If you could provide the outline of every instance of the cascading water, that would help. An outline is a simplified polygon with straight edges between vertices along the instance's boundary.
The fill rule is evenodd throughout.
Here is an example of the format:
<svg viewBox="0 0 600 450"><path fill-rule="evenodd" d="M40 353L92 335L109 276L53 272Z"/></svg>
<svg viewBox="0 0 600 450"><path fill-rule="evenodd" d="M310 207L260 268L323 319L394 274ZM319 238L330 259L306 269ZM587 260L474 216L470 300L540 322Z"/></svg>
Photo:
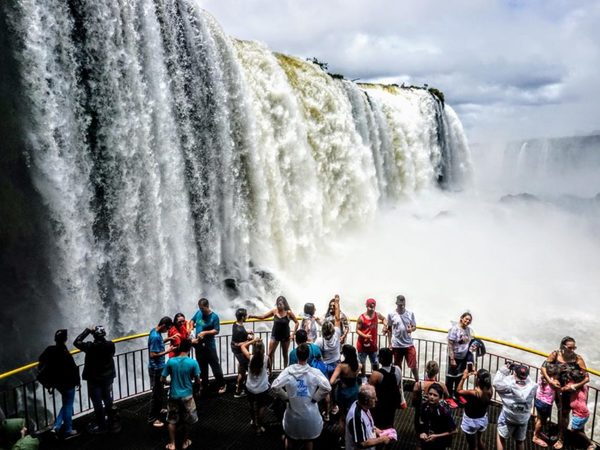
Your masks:
<svg viewBox="0 0 600 450"><path fill-rule="evenodd" d="M75 328L102 321L116 334L146 329L161 315L191 310L198 295L207 291L219 303L224 280L233 279L239 302L273 293L263 281L268 272L279 273L300 260L310 260L328 238L353 225L367 223L381 204L396 202L405 196L433 186L442 178L444 187L457 190L467 183L471 169L468 150L460 122L449 106L440 104L427 90L357 84L332 78L316 65L293 57L274 53L258 43L228 39L213 18L188 0L89 1L49 2L38 0L22 0L3 5L10 45L17 63L20 87L14 93L26 134L24 138L31 180L42 200L45 218L51 223L48 247L57 317L42 322L40 333L63 323ZM24 306L34 308L44 294L35 293ZM221 303L217 307L223 311L232 305Z"/></svg>

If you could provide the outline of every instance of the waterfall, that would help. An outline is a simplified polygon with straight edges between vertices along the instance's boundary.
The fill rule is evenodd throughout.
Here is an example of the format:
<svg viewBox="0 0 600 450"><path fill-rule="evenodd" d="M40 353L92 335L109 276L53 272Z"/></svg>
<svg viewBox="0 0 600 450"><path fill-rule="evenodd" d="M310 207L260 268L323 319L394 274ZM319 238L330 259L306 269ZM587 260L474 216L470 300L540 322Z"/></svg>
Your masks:
<svg viewBox="0 0 600 450"><path fill-rule="evenodd" d="M47 237L56 307L62 321L76 327L94 321L109 324L116 333L144 330L159 316L192 309L197 296L209 292L219 298L225 282L242 301L269 295L268 274L284 271L300 260L310 261L328 239L351 227L367 224L380 208L437 186L458 190L467 184L471 169L468 147L459 119L450 107L442 104L426 90L356 83L335 79L311 62L271 51L262 44L228 38L215 20L189 0L72 0L65 2L22 0L3 5L10 25L8 32L22 87L15 95L24 126L29 176L42 199L51 234Z"/></svg>
<svg viewBox="0 0 600 450"><path fill-rule="evenodd" d="M503 180L512 192L527 192L540 195L549 194L555 195L568 194L586 197L592 197L600 192L600 136L596 135L547 139L534 139L512 142L507 145L504 151L502 173Z"/></svg>

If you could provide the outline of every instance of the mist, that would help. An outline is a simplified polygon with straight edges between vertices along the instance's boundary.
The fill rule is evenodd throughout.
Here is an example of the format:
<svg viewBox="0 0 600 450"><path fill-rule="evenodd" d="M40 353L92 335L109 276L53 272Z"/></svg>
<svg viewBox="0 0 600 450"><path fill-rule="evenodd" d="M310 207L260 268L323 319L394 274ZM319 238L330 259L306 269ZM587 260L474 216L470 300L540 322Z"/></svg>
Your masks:
<svg viewBox="0 0 600 450"><path fill-rule="evenodd" d="M386 313L393 310L395 296L401 292L407 299L407 308L415 312L419 324L447 329L466 310L473 314L473 329L479 334L517 343L548 352L554 350L563 336L571 334L577 341L579 351L591 367L600 367L600 351L595 344L600 336L597 325L600 293L600 237L597 232L600 224L600 202L597 198L573 197L594 192L583 178L579 187L569 184L569 179L548 178L545 185L543 175L532 180L533 193L521 190L529 187L511 185L510 173L503 172L507 161L499 145L495 151L474 155L476 179L471 189L461 193L442 192L433 189L382 211L367 228L340 235L330 242L315 261L278 275L298 310L306 301L315 301L321 314L333 293L340 293L344 311L355 317L363 311L365 298L377 298L379 311ZM600 179L600 168L586 166L586 175L592 183Z"/></svg>

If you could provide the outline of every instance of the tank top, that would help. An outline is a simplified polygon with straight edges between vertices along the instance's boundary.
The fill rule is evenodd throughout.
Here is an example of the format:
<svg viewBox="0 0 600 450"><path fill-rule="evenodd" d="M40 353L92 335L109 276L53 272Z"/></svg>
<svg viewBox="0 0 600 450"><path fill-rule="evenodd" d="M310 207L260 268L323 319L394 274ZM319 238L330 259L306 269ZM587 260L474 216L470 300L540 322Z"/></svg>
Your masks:
<svg viewBox="0 0 600 450"><path fill-rule="evenodd" d="M279 317L276 313L274 316L274 322L272 332L272 337L276 340L284 340L289 339L290 332L290 328L289 323L290 319L287 314L283 317Z"/></svg>
<svg viewBox="0 0 600 450"><path fill-rule="evenodd" d="M490 401L480 397L468 395L467 402L464 408L464 414L473 419L481 418L485 416L487 412Z"/></svg>
<svg viewBox="0 0 600 450"><path fill-rule="evenodd" d="M371 340L367 341L366 339L361 336L358 337L357 342L357 351L361 353L368 353L377 351L377 340L378 316L376 311L371 318L366 314L361 314L360 318L362 325L359 330L371 336Z"/></svg>
<svg viewBox="0 0 600 450"><path fill-rule="evenodd" d="M394 366L388 371L381 369L376 370L381 373L383 378L375 387L379 405L384 405L388 407L394 406L392 407L398 408L400 405L401 396L398 387L398 380L397 380Z"/></svg>

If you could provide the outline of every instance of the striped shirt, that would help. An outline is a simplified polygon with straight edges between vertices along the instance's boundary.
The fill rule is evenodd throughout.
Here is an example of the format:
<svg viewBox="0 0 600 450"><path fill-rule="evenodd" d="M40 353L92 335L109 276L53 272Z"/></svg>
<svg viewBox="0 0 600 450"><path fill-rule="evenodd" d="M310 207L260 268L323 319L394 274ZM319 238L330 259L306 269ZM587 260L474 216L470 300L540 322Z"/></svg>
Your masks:
<svg viewBox="0 0 600 450"><path fill-rule="evenodd" d="M347 450L364 449L361 445L361 443L369 439L376 437L374 424L372 416L369 410L363 410L358 403L358 401L355 401L350 408L346 417L345 446ZM375 446L365 448L367 450L375 450Z"/></svg>

